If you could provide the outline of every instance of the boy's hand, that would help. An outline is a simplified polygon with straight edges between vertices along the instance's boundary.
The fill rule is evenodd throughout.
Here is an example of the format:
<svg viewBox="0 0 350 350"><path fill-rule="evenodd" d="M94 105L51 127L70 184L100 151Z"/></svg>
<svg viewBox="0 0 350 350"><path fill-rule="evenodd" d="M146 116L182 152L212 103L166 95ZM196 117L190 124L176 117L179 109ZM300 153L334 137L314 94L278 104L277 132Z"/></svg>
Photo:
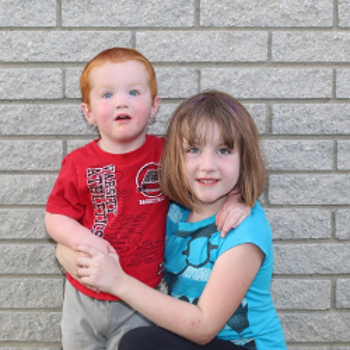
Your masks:
<svg viewBox="0 0 350 350"><path fill-rule="evenodd" d="M219 232L221 230L221 237L225 238L228 232L233 228L235 228L241 223L249 216L251 212L251 208L243 203L239 202L239 194L235 193L231 193L227 198L221 207L216 217L216 224Z"/></svg>

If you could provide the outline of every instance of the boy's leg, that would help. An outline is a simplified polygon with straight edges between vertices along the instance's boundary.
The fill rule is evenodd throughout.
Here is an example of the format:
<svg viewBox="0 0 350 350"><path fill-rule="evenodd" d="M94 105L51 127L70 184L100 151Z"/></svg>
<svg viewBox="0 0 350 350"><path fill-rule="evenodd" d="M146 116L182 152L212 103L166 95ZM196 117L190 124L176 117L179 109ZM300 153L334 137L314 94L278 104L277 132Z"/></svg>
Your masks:
<svg viewBox="0 0 350 350"><path fill-rule="evenodd" d="M108 322L104 302L89 297L79 292L66 280L65 294L63 306L63 311L61 324L62 338L62 345L64 350L76 350L80 349L89 350L105 349L106 340L104 334L104 330Z"/></svg>
<svg viewBox="0 0 350 350"><path fill-rule="evenodd" d="M199 345L162 328L153 326L155 327L144 327L135 329L130 331L120 340L119 350L244 350L245 348L235 345L231 342L215 338L209 343L205 345Z"/></svg>
<svg viewBox="0 0 350 350"><path fill-rule="evenodd" d="M151 322L128 305L121 301L117 302L110 302L109 316L110 322L109 333L107 338L106 350L118 350L120 340L128 331L138 327L151 326Z"/></svg>

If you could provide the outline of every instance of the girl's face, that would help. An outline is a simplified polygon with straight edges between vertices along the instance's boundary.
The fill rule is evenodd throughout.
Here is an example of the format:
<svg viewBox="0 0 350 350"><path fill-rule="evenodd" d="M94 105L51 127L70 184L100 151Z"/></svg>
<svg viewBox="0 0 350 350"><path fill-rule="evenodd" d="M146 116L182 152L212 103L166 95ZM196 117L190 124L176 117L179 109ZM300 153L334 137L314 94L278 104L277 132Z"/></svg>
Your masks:
<svg viewBox="0 0 350 350"><path fill-rule="evenodd" d="M200 136L205 135L205 138L202 137L191 147L186 140L183 145L185 168L185 174L187 177L188 183L192 191L198 199L200 204L200 212L208 217L217 213L229 192L234 188L239 178L240 170L240 154L237 146L232 150L227 147L223 142L221 135L220 130L216 124L210 124L203 127L199 127L197 131ZM205 142L200 141L204 138Z"/></svg>

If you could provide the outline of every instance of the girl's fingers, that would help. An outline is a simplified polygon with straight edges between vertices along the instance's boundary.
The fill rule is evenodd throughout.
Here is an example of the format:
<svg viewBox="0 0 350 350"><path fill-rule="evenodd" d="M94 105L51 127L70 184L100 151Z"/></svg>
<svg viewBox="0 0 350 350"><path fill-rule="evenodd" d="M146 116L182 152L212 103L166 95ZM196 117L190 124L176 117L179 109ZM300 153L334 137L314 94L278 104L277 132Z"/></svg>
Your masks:
<svg viewBox="0 0 350 350"><path fill-rule="evenodd" d="M93 247L89 245L84 245L84 244L82 245L78 245L75 249L75 251L82 253L84 253L88 255L93 257L99 253L99 251Z"/></svg>

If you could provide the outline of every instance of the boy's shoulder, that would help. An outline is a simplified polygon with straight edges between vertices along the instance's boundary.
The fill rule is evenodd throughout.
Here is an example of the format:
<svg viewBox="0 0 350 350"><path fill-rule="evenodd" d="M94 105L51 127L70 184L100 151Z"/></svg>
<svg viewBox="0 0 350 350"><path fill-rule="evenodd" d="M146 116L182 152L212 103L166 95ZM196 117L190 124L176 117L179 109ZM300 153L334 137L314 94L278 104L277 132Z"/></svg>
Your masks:
<svg viewBox="0 0 350 350"><path fill-rule="evenodd" d="M165 137L161 137L153 135L147 135L146 141L146 145L148 143L158 146L163 146L165 141Z"/></svg>
<svg viewBox="0 0 350 350"><path fill-rule="evenodd" d="M77 148L68 153L66 157L71 158L80 157L89 156L95 147L99 147L97 145L97 141L99 140L93 140L84 145Z"/></svg>

